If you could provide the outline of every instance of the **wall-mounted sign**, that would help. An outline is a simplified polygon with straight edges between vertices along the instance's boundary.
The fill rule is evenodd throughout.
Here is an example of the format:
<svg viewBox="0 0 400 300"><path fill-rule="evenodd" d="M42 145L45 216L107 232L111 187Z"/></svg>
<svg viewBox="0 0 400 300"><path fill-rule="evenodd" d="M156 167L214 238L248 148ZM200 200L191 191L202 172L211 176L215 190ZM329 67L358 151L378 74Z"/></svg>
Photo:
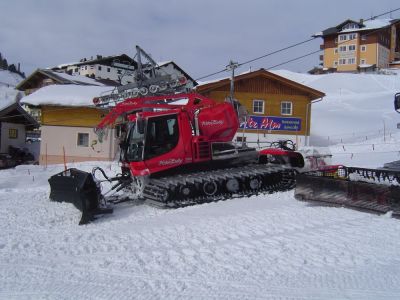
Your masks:
<svg viewBox="0 0 400 300"><path fill-rule="evenodd" d="M268 130L275 131L273 130L286 131L301 131L301 119L297 118L266 116L261 116L249 115L246 122L242 122L239 127L243 129L258 130Z"/></svg>

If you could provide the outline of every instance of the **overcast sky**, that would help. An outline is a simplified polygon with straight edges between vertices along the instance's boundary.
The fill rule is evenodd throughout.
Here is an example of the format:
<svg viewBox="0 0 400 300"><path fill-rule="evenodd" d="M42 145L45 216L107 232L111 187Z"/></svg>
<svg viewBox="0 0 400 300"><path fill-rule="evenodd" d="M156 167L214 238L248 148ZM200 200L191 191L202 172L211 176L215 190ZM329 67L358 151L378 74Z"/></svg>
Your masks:
<svg viewBox="0 0 400 300"><path fill-rule="evenodd" d="M127 54L133 57L135 53L134 46L139 45L149 53L157 61L173 60L195 79L223 69L231 59L240 63L295 43L309 39L312 34L336 25L349 18L355 20L364 19L400 7L399 0L328 1L318 0L197 0L111 0L0 0L0 52L12 63L20 62L23 70L27 75L37 68L42 68L75 61L98 54L106 55ZM304 45L257 61L240 68L238 72L250 69L268 68L293 58L319 49L322 39L317 39ZM320 52L304 59L278 67L280 69L305 72L318 65ZM391 18L400 18L400 10L391 14Z"/></svg>

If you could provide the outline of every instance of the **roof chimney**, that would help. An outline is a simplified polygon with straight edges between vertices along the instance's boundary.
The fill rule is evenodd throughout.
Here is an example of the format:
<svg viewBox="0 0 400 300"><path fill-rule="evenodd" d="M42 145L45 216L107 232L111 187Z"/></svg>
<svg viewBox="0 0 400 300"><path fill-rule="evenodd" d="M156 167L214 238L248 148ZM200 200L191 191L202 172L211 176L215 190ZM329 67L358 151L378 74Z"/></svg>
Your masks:
<svg viewBox="0 0 400 300"><path fill-rule="evenodd" d="M363 25L364 19L360 19L359 23L362 25Z"/></svg>

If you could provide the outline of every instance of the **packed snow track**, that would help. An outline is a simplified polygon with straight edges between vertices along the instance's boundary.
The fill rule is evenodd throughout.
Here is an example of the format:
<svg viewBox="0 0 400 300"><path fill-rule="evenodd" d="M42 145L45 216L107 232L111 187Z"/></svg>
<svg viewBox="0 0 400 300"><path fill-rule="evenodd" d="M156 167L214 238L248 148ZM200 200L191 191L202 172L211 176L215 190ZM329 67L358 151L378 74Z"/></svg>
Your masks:
<svg viewBox="0 0 400 300"><path fill-rule="evenodd" d="M398 299L400 294L400 238L400 222L389 215L379 216L336 207L315 206L294 200L293 191L231 200L171 210L166 210L133 203L124 203L115 207L115 212L84 226L77 225L81 213L70 204L50 202L48 198L49 190L46 178L60 170L21 166L16 169L0 172L0 202L2 209L0 219L0 299L339 299Z"/></svg>

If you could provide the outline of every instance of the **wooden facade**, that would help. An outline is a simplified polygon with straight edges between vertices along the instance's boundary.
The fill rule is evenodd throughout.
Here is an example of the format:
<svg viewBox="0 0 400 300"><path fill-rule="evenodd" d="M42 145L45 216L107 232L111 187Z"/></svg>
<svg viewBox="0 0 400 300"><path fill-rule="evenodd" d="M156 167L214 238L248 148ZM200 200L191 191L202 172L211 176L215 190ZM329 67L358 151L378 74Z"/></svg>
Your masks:
<svg viewBox="0 0 400 300"><path fill-rule="evenodd" d="M309 136L311 123L311 102L326 95L321 92L267 71L263 69L256 71L241 75L235 77L234 88L234 97L247 109L250 119L253 115L256 118L265 117L271 119L275 118L284 121L299 120L300 127L296 130L284 130L275 128L272 130L269 128L257 128L256 131L262 131L275 134L288 135L296 135ZM230 79L223 80L198 86L196 91L202 94L218 101L224 101L230 96ZM282 114L281 106L283 102L292 102L292 111L290 115ZM261 100L264 104L264 109L263 113L254 112L254 100ZM247 132L255 132L254 128L244 130Z"/></svg>
<svg viewBox="0 0 400 300"><path fill-rule="evenodd" d="M104 116L105 112L97 108L83 107L75 107L71 106L67 107L63 106L41 106L41 125L58 126L87 127L93 128L99 124Z"/></svg>

